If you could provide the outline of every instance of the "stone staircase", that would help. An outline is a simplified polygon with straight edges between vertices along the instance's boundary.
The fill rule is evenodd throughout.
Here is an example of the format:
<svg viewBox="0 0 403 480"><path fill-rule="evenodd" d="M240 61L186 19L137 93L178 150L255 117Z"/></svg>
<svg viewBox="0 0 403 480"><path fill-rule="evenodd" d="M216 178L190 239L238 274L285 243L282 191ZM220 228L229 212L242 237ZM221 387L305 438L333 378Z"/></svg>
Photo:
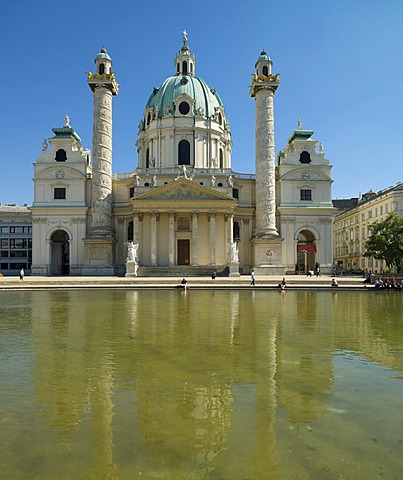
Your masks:
<svg viewBox="0 0 403 480"><path fill-rule="evenodd" d="M138 277L153 277L157 278L162 277L210 277L212 270L216 270L217 277L228 277L229 275L228 267L224 266L215 267L207 266L194 266L184 265L182 266L169 266L165 267L159 266L140 266L138 270Z"/></svg>

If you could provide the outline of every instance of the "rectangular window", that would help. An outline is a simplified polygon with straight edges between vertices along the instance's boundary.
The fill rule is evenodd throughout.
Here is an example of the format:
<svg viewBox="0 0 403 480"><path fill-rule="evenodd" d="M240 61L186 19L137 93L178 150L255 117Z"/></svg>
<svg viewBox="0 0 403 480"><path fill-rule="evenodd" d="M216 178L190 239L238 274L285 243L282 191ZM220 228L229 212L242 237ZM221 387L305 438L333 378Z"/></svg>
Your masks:
<svg viewBox="0 0 403 480"><path fill-rule="evenodd" d="M301 189L300 192L300 200L303 201L311 201L312 199L312 191L309 189Z"/></svg>
<svg viewBox="0 0 403 480"><path fill-rule="evenodd" d="M1 253L1 257L8 257L9 255L7 250L2 250Z"/></svg>
<svg viewBox="0 0 403 480"><path fill-rule="evenodd" d="M26 257L27 255L26 251L11 251L10 254L10 258L19 258Z"/></svg>
<svg viewBox="0 0 403 480"><path fill-rule="evenodd" d="M10 239L10 248L14 249L15 248L19 249L28 247L27 246L27 244L26 239L12 239L14 238Z"/></svg>
<svg viewBox="0 0 403 480"><path fill-rule="evenodd" d="M58 187L54 188L54 199L66 199L66 188L63 188Z"/></svg>
<svg viewBox="0 0 403 480"><path fill-rule="evenodd" d="M9 242L8 244L8 239L1 239L1 248L4 249L8 248Z"/></svg>
<svg viewBox="0 0 403 480"><path fill-rule="evenodd" d="M237 188L233 188L233 198L239 199L239 190Z"/></svg>
<svg viewBox="0 0 403 480"><path fill-rule="evenodd" d="M0 266L1 269L4 270L8 270L9 266L8 268L8 263L1 263Z"/></svg>
<svg viewBox="0 0 403 480"><path fill-rule="evenodd" d="M1 227L1 233L9 233L9 227L7 226L3 227Z"/></svg>

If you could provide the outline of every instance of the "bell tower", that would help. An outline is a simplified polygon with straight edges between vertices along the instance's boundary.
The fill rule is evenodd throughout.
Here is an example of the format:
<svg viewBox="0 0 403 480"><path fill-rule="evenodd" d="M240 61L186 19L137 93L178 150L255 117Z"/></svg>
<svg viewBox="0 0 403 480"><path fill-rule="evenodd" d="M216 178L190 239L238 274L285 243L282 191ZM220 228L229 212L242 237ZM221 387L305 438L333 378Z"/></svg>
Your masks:
<svg viewBox="0 0 403 480"><path fill-rule="evenodd" d="M86 264L83 268L83 275L115 275L114 258L114 250L115 242L112 227L112 97L118 94L119 86L111 69L112 61L106 50L102 48L94 61L96 69L95 73L88 72L88 84L92 91L94 100L93 115L93 136L92 149L93 167L91 191L91 220L88 235L84 241L86 253Z"/></svg>
<svg viewBox="0 0 403 480"><path fill-rule="evenodd" d="M281 265L282 253L282 241L277 230L276 221L275 151L274 134L274 96L279 84L279 74L272 75L272 62L264 50L262 51L255 65L256 71L252 76L252 84L250 88L250 95L255 98L255 127L256 157L255 161L256 169L256 226L253 239L254 249L254 264L257 275L283 274L284 270Z"/></svg>

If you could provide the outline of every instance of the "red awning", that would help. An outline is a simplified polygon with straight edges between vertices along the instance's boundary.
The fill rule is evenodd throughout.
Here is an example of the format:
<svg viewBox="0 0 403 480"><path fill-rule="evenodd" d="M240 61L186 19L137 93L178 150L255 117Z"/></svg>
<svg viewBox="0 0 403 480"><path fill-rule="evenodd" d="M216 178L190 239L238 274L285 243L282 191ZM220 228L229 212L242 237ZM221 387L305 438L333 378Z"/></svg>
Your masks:
<svg viewBox="0 0 403 480"><path fill-rule="evenodd" d="M316 253L316 244L299 244L301 243L297 244L297 252L308 253Z"/></svg>

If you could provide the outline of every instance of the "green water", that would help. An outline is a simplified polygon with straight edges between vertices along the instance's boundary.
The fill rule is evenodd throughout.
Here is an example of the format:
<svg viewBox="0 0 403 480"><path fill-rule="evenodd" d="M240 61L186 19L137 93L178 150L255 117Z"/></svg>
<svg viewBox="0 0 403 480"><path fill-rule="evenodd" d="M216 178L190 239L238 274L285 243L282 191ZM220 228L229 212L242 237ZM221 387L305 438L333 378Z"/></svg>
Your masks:
<svg viewBox="0 0 403 480"><path fill-rule="evenodd" d="M0 293L0 478L53 480L76 479L111 479L318 480L403 479L403 296L400 292L230 291L153 291L90 291Z"/></svg>

